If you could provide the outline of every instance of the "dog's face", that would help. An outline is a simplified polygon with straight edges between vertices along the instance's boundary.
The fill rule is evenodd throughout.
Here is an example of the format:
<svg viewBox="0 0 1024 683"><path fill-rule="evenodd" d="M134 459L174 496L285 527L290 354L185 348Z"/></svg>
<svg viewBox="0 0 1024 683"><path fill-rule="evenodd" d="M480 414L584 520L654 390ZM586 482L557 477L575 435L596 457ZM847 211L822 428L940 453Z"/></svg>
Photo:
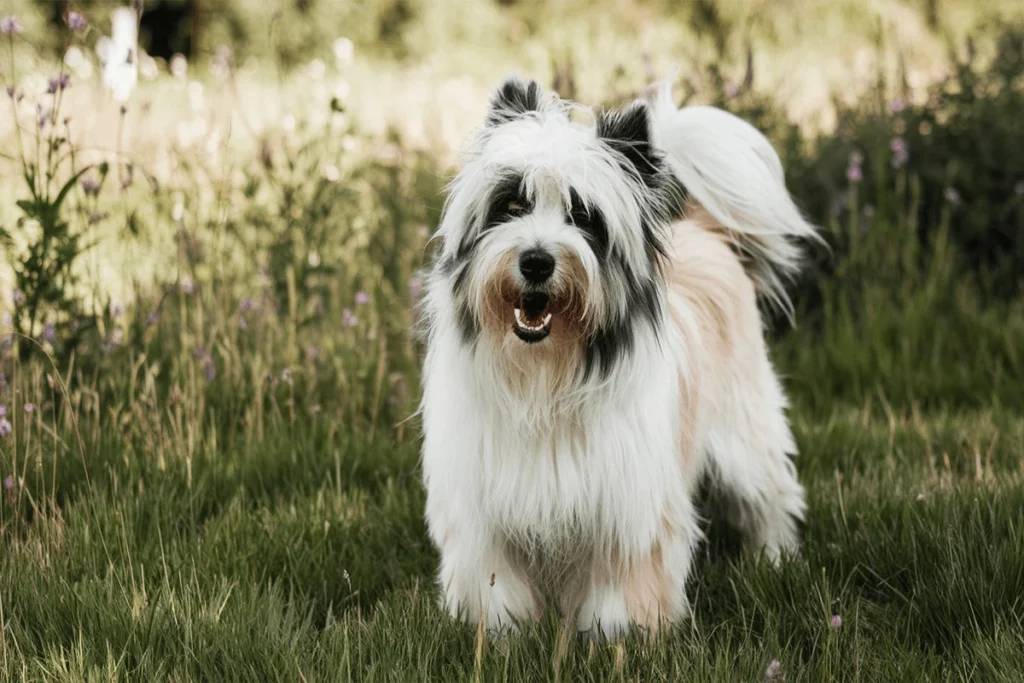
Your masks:
<svg viewBox="0 0 1024 683"><path fill-rule="evenodd" d="M461 336L466 344L490 343L519 365L551 361L572 365L586 376L595 370L606 373L621 355L630 351L638 325L660 325L662 233L666 221L681 211L682 195L650 141L648 107L638 102L623 110L599 115L594 126L571 122L569 104L541 91L536 82L507 80L494 95L488 117L452 187L439 232L445 243L437 272L451 292Z"/></svg>

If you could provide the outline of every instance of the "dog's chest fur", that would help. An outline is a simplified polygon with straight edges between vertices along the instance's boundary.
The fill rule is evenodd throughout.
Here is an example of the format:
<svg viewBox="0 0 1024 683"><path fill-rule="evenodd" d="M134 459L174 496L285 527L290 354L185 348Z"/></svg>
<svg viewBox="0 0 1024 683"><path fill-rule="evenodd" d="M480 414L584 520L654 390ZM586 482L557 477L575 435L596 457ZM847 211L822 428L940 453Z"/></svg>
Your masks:
<svg viewBox="0 0 1024 683"><path fill-rule="evenodd" d="M515 545L553 560L570 560L583 549L595 546L625 552L648 545L662 522L663 503L682 481L673 430L664 428L673 419L669 397L661 396L658 386L649 386L649 391L626 399L620 392L613 400L597 401L585 410L586 420L557 419L540 429L523 429L505 409L478 411L479 460L482 511Z"/></svg>

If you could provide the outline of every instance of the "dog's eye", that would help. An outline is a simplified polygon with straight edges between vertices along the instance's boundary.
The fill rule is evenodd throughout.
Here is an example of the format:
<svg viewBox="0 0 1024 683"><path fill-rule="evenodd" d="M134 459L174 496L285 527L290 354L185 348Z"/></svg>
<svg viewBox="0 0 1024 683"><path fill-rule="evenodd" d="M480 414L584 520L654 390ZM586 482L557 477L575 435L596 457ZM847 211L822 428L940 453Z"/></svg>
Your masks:
<svg viewBox="0 0 1024 683"><path fill-rule="evenodd" d="M578 195L573 190L572 198L568 213L569 221L575 226L582 229L588 229L592 224L594 219L591 211Z"/></svg>
<svg viewBox="0 0 1024 683"><path fill-rule="evenodd" d="M592 225L592 219L591 212L584 207L580 206L581 207L573 207L570 213L570 219L572 224L579 228L586 229Z"/></svg>

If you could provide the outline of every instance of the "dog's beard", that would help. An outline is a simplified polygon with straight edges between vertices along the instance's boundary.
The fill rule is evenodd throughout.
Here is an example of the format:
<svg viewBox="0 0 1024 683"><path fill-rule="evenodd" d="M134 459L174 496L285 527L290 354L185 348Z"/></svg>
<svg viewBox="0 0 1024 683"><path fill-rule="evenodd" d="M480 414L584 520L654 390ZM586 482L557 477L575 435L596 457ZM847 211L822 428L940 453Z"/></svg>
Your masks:
<svg viewBox="0 0 1024 683"><path fill-rule="evenodd" d="M525 391L543 389L550 394L565 387L581 374L585 347L592 325L600 316L591 312L597 294L577 255L562 252L559 256L558 275L539 287L525 282L508 266L515 263L515 254L507 254L496 263L491 273L482 274L481 292L472 299L478 302L477 316L481 324L481 333L477 343L504 372L507 381Z"/></svg>

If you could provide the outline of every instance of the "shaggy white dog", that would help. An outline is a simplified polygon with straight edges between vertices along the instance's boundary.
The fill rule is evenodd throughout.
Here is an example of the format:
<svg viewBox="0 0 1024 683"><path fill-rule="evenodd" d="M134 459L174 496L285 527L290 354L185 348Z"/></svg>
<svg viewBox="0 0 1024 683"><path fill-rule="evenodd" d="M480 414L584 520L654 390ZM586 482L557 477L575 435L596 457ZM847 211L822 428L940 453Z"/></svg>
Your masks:
<svg viewBox="0 0 1024 683"><path fill-rule="evenodd" d="M583 630L614 637L635 626L653 629L687 616L686 585L701 533L694 501L699 482L707 476L731 502L730 515L754 547L773 559L798 547L797 523L805 517L804 493L790 458L796 451L784 412L786 400L767 355L756 294L788 308L783 283L799 269L799 240L817 236L794 205L785 187L782 166L770 143L755 128L726 112L708 107L676 108L665 88L651 102L637 101L622 110L598 113L588 125L571 120L572 112L587 111L542 91L535 82L512 78L494 94L487 119L453 183L437 236L443 243L428 280L424 302L428 339L421 410L425 431L423 462L429 531L441 554L439 580L443 603L450 614L497 629L538 617L548 600Z"/></svg>

